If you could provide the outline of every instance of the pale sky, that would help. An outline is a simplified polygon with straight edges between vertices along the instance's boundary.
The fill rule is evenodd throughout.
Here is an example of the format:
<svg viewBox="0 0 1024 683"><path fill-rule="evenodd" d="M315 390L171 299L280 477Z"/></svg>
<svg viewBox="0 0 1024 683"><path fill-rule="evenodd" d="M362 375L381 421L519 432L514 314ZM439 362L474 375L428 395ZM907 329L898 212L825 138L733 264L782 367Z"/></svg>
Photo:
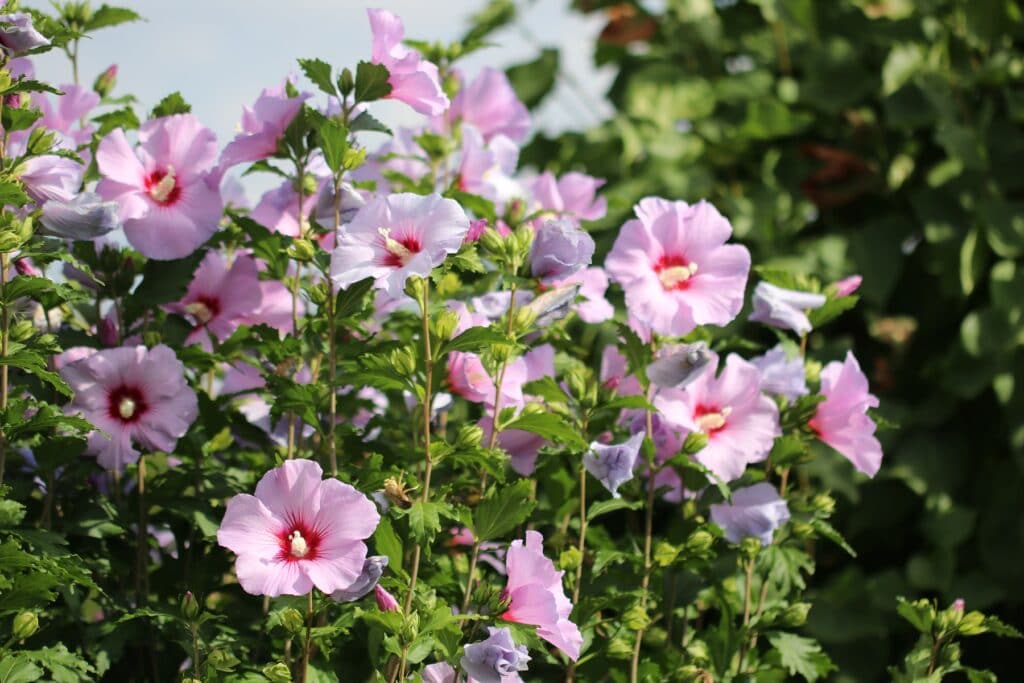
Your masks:
<svg viewBox="0 0 1024 683"><path fill-rule="evenodd" d="M370 36L364 3L351 0L191 0L110 0L110 4L132 8L147 20L101 30L90 40L82 41L80 71L83 84L91 84L97 74L114 62L120 67L115 95L134 94L140 99L142 115L165 95L179 89L201 121L215 131L222 145L233 136L243 105L253 101L263 87L279 82L290 73L298 73L296 57L319 57L336 67L353 66L370 55ZM596 71L590 60L595 38L603 23L600 16L585 17L568 11L568 0L521 2L520 25L504 29L489 38L497 47L484 49L463 61L460 66L471 75L484 65L503 67L535 58L540 46L561 48L562 66L586 92L587 103L562 82L534 118L536 127L548 131L591 127L611 110L602 97L614 74ZM396 0L380 5L402 16L408 38L449 41L465 32L468 17L485 5L484 0L445 0L437 1ZM59 84L71 81L70 66L60 50L35 58L37 76ZM421 118L399 102L376 103L372 111L391 125L416 124ZM27 2L42 7L48 3Z"/></svg>

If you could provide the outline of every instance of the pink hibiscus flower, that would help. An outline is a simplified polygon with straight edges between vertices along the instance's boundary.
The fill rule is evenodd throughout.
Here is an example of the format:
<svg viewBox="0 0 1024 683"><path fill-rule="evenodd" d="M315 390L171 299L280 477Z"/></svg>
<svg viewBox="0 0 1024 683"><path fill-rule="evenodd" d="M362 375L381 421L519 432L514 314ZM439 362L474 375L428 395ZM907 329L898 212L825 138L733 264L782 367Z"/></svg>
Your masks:
<svg viewBox="0 0 1024 683"><path fill-rule="evenodd" d="M337 245L332 253L331 278L335 285L343 289L367 277L375 278L377 287L385 289L390 296L398 298L402 295L406 280L413 275L425 277L449 255L458 251L469 228L469 220L458 203L435 194L423 196L409 193L401 193L377 198L361 209L339 235Z"/></svg>
<svg viewBox="0 0 1024 683"><path fill-rule="evenodd" d="M67 407L68 413L80 413L98 429L88 437L88 452L97 456L100 465L109 470L122 470L126 464L137 462L140 454L134 443L149 451L173 452L177 441L185 434L197 415L197 397L186 381L183 366L169 347L161 344L151 349L139 346L101 350L60 367L61 374L75 392L75 397Z"/></svg>
<svg viewBox="0 0 1024 683"><path fill-rule="evenodd" d="M282 84L271 88L265 88L252 106L244 106L242 115L239 125L240 131L225 147L221 154L218 169L219 174L239 163L255 161L268 158L276 152L279 139L283 136L285 130L297 114L308 94L290 97L286 94L286 85Z"/></svg>
<svg viewBox="0 0 1024 683"><path fill-rule="evenodd" d="M708 436L708 445L693 457L705 466L726 482L739 478L748 464L765 460L773 445L775 437L781 435L778 408L772 400L761 393L761 372L751 363L734 354L730 354L720 375L708 369L682 390L661 389L653 402L668 422L684 432L702 432ZM719 358L709 351L710 365L717 368Z"/></svg>
<svg viewBox="0 0 1024 683"><path fill-rule="evenodd" d="M569 172L557 179L551 172L545 172L534 180L531 188L534 203L538 208L571 216L581 220L597 220L605 215L607 208L606 199L596 196L597 191L606 181L599 179L577 172Z"/></svg>
<svg viewBox="0 0 1024 683"><path fill-rule="evenodd" d="M186 113L146 121L138 131L139 147L133 149L122 130L116 129L100 143L97 153L98 168L103 178L96 188L102 198L118 202L128 242L147 257L159 260L170 260L187 256L217 231L223 205L216 183L211 175L217 156L215 133L201 125L194 116Z"/></svg>
<svg viewBox="0 0 1024 683"><path fill-rule="evenodd" d="M246 324L262 303L261 289L256 262L251 256L243 253L237 255L230 267L222 254L210 250L197 269L184 297L179 301L166 306L167 310L186 316L193 322L193 327L184 344L201 344L206 351L212 351L211 335L221 342L226 339L242 324Z"/></svg>
<svg viewBox="0 0 1024 683"><path fill-rule="evenodd" d="M448 116L449 120L460 120L473 126L489 141L497 135L502 135L516 142L522 142L529 131L531 124L530 112L518 98L507 77L503 71L485 66L470 84L460 88L452 103Z"/></svg>
<svg viewBox="0 0 1024 683"><path fill-rule="evenodd" d="M404 28L400 18L387 10L377 9L368 9L372 38L372 62L386 67L390 73L388 81L392 88L389 98L397 99L404 102L420 113L431 116L438 116L450 107L450 103L441 86L437 66L423 59L419 53L404 46Z"/></svg>
<svg viewBox="0 0 1024 683"><path fill-rule="evenodd" d="M610 283L604 269L598 267L590 267L579 271L562 280L552 283L551 287L555 288L571 284L580 284L579 294L584 300L572 305L580 319L589 324L597 324L611 319L614 315L614 309L604 296Z"/></svg>
<svg viewBox="0 0 1024 683"><path fill-rule="evenodd" d="M315 461L301 459L287 461L264 475L256 487L255 495L238 494L229 501L225 515L217 534L218 544L236 553L236 574L243 589L250 594L276 597L282 595L305 595L315 587L326 594L349 588L359 579L367 556L366 538L372 535L380 520L376 507L371 500L351 486L334 479L322 480L322 468Z"/></svg>
<svg viewBox="0 0 1024 683"><path fill-rule="evenodd" d="M637 218L624 224L604 264L608 274L624 288L629 315L659 334L679 336L689 333L699 324L725 325L735 318L742 307L744 291L750 266L750 254L744 246L724 244L732 232L731 224L710 204L703 201L693 205L656 198L645 198L634 208Z"/></svg>
<svg viewBox="0 0 1024 683"><path fill-rule="evenodd" d="M572 609L572 603L565 594L562 584L563 571L556 571L553 562L543 555L543 537L538 531L526 531L525 542L517 539L510 544L506 559L508 581L503 594L509 601L508 610L500 617L507 621L537 626L537 635L555 646L574 661L579 658L582 641L582 636L577 626L568 619Z"/></svg>
<svg viewBox="0 0 1024 683"><path fill-rule="evenodd" d="M868 409L879 406L878 398L870 393L868 381L852 352L848 352L843 363L836 361L827 364L821 372L821 393L826 399L817 406L816 414L808 423L820 439L852 462L856 469L871 477L879 471L883 454L880 443L874 435L876 428L874 421L866 414Z"/></svg>

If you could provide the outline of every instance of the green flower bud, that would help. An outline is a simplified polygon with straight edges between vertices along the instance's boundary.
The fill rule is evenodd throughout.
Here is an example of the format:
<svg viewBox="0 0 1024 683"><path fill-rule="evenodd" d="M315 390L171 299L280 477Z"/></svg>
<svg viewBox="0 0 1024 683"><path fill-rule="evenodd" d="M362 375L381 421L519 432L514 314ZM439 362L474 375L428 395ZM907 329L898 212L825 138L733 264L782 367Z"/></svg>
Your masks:
<svg viewBox="0 0 1024 683"><path fill-rule="evenodd" d="M328 300L331 295L331 286L329 282L325 282L320 286L309 288L309 294L311 302L319 308L323 306Z"/></svg>
<svg viewBox="0 0 1024 683"><path fill-rule="evenodd" d="M207 658L207 665L215 670L225 672L233 670L241 661L229 651L222 648L217 648L210 652Z"/></svg>
<svg viewBox="0 0 1024 683"><path fill-rule="evenodd" d="M806 622L809 610L812 608L810 603L799 602L791 605L784 610L779 616L779 624L786 627L796 627L801 626Z"/></svg>
<svg viewBox="0 0 1024 683"><path fill-rule="evenodd" d="M578 399L586 395L587 391L587 376L583 369L578 367L574 367L567 372L565 378L569 389L570 395Z"/></svg>
<svg viewBox="0 0 1024 683"><path fill-rule="evenodd" d="M298 610L294 608L287 608L282 610L279 616L281 625L290 633L294 634L299 633L304 629L305 625L304 619L302 613Z"/></svg>
<svg viewBox="0 0 1024 683"><path fill-rule="evenodd" d="M445 341L451 339L459 322L459 317L454 311L446 310L438 314L434 321L435 332L439 339Z"/></svg>
<svg viewBox="0 0 1024 683"><path fill-rule="evenodd" d="M9 333L10 337L13 341L23 342L33 336L36 332L35 327L31 321L22 319L16 322L11 328Z"/></svg>
<svg viewBox="0 0 1024 683"><path fill-rule="evenodd" d="M368 151L364 148L356 148L350 147L344 151L342 159L342 165L347 170L353 170L363 165L367 156Z"/></svg>
<svg viewBox="0 0 1024 683"><path fill-rule="evenodd" d="M265 666L262 670L263 675L273 683L289 683L292 679L291 673L289 667L281 662Z"/></svg>
<svg viewBox="0 0 1024 683"><path fill-rule="evenodd" d="M346 67L341 72L338 83L339 89L342 95L346 96L352 92L354 88L354 79L352 71Z"/></svg>
<svg viewBox="0 0 1024 683"><path fill-rule="evenodd" d="M159 345L162 341L162 337L159 331L153 330L143 332L143 341L144 345L150 348Z"/></svg>
<svg viewBox="0 0 1024 683"><path fill-rule="evenodd" d="M303 238L299 238L294 240L287 250L288 256L296 261L307 262L311 260L316 253L316 246L311 240Z"/></svg>
<svg viewBox="0 0 1024 683"><path fill-rule="evenodd" d="M663 567L669 567L676 559L680 552L680 548L669 543L662 541L656 545L654 552L654 559L658 566Z"/></svg>
<svg viewBox="0 0 1024 683"><path fill-rule="evenodd" d="M707 644L702 640L697 640L695 639L686 646L687 655L697 664L708 662L710 661L710 653Z"/></svg>
<svg viewBox="0 0 1024 683"><path fill-rule="evenodd" d="M608 644L607 652L609 657L619 660L629 660L632 656L633 645L631 639L626 637L618 637L612 639Z"/></svg>
<svg viewBox="0 0 1024 683"><path fill-rule="evenodd" d="M37 632L39 627L38 616L32 612L21 612L14 617L12 625L12 635L15 640L23 640L31 636Z"/></svg>
<svg viewBox="0 0 1024 683"><path fill-rule="evenodd" d="M570 548L562 552L559 558L559 568L563 570L574 570L580 566L582 560L582 556L578 548L574 547L570 547Z"/></svg>
<svg viewBox="0 0 1024 683"><path fill-rule="evenodd" d="M693 455L701 451L708 444L708 437L704 432L689 432L684 442L682 448L683 452L688 455Z"/></svg>
<svg viewBox="0 0 1024 683"><path fill-rule="evenodd" d="M750 561L752 561L758 554L761 548L761 543L758 538L746 537L740 542L740 551L743 557Z"/></svg>
<svg viewBox="0 0 1024 683"><path fill-rule="evenodd" d="M483 430L478 426L474 424L464 424L459 427L455 440L456 447L462 449L471 449L480 447L483 437Z"/></svg>
<svg viewBox="0 0 1024 683"><path fill-rule="evenodd" d="M537 317L536 311L528 305L515 309L513 321L513 330L521 334L527 332L533 325Z"/></svg>
<svg viewBox="0 0 1024 683"><path fill-rule="evenodd" d="M973 611L963 615L957 628L957 632L961 635L966 636L974 636L988 631L984 624L985 618L981 612ZM947 610L956 614L955 610Z"/></svg>
<svg viewBox="0 0 1024 683"><path fill-rule="evenodd" d="M623 623L628 629L636 631L646 629L650 622L647 612L641 605L635 604L624 613L623 618Z"/></svg>
<svg viewBox="0 0 1024 683"><path fill-rule="evenodd" d="M805 360L805 366L806 378L809 383L816 383L820 382L820 375L823 365L818 361L811 359Z"/></svg>
<svg viewBox="0 0 1024 683"><path fill-rule="evenodd" d="M791 523L791 528L794 535L799 538L807 538L812 537L815 533L814 527L805 522L797 521Z"/></svg>
<svg viewBox="0 0 1024 683"><path fill-rule="evenodd" d="M118 68L115 63L99 74L93 84L93 90L102 97L107 96L112 91L116 84L117 78Z"/></svg>
<svg viewBox="0 0 1024 683"><path fill-rule="evenodd" d="M478 242L485 250L494 254L498 254L502 252L504 248L504 240L494 228L487 227Z"/></svg>
<svg viewBox="0 0 1024 683"><path fill-rule="evenodd" d="M834 512L836 503L835 499L826 493L819 493L813 497L811 504L812 510L825 516L829 516Z"/></svg>
<svg viewBox="0 0 1024 683"><path fill-rule="evenodd" d="M201 607L191 591L187 591L181 600L180 607L182 615L189 621L194 621L201 611Z"/></svg>
<svg viewBox="0 0 1024 683"><path fill-rule="evenodd" d="M388 359L396 372L405 376L410 376L414 373L416 366L416 360L411 350L407 348L393 350L390 354Z"/></svg>
<svg viewBox="0 0 1024 683"><path fill-rule="evenodd" d="M686 542L685 548L688 553L694 555L703 555L709 552L714 543L714 536L706 530L700 529L696 529L689 537Z"/></svg>

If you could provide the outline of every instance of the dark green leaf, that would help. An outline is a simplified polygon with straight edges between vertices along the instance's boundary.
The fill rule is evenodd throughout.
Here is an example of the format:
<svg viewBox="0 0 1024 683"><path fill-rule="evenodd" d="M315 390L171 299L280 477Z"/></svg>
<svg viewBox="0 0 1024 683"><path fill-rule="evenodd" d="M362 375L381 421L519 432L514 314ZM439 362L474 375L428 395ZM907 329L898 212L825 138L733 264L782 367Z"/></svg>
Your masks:
<svg viewBox="0 0 1024 683"><path fill-rule="evenodd" d="M391 93L392 87L389 82L390 74L385 66L364 61L360 61L357 67L354 94L356 102L367 102L377 100L385 97Z"/></svg>
<svg viewBox="0 0 1024 683"><path fill-rule="evenodd" d="M191 105L186 102L180 92L173 92L162 99L152 111L152 117L157 118L179 114L191 113Z"/></svg>
<svg viewBox="0 0 1024 683"><path fill-rule="evenodd" d="M488 496L481 501L473 514L473 527L474 535L479 542L497 539L514 529L527 520L535 505L532 499L531 482L526 479L519 479L512 485L492 488Z"/></svg>

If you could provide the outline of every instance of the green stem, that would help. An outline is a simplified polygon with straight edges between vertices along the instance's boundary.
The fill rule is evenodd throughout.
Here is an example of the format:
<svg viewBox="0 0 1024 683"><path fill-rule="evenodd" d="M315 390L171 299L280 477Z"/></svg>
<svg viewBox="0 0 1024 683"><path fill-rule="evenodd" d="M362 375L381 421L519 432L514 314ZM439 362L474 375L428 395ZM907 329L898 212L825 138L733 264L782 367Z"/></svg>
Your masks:
<svg viewBox="0 0 1024 683"><path fill-rule="evenodd" d="M336 308L335 294L332 285L328 283L328 333L329 355L329 375L328 380L330 395L330 417L328 439L329 460L333 477L337 477L337 455L336 432L337 410L337 392L335 386L337 371ZM334 232L336 240L341 224L341 205L342 199L341 174L334 181Z"/></svg>
<svg viewBox="0 0 1024 683"><path fill-rule="evenodd" d="M9 254L0 254L0 297L2 308L2 320L0 320L0 353L6 360L9 350L10 311L5 299L5 293L7 273L9 266ZM5 362L0 368L0 411L6 411L8 402L8 366ZM7 447L6 436L0 433L0 484L3 483Z"/></svg>
<svg viewBox="0 0 1024 683"><path fill-rule="evenodd" d="M313 602L313 589L307 595L306 630L300 674L299 683L305 683L308 679L308 669L311 652L311 633L314 613Z"/></svg>
<svg viewBox="0 0 1024 683"><path fill-rule="evenodd" d="M651 557L654 501L656 488L653 480L655 471L652 462L651 473L648 483L648 493L646 501L644 536L644 566L641 584L641 594L640 605L646 611L648 591L652 567ZM637 629L630 669L630 683L637 683L640 653L645 628ZM653 440L653 413L647 409L645 416L646 438ZM647 399L649 404L653 394L653 387L649 387L647 393Z"/></svg>
<svg viewBox="0 0 1024 683"><path fill-rule="evenodd" d="M754 569L754 559L748 559L745 564L744 610L742 624L745 631L750 623L751 609L752 585ZM748 641L744 638L740 647L737 665L737 676L744 670L744 665L748 649Z"/></svg>
<svg viewBox="0 0 1024 683"><path fill-rule="evenodd" d="M147 521L147 511L145 499L146 467L145 453L139 458L137 475L138 483L138 506L137 565L137 581L136 588L138 605L143 608L146 604L148 597L148 544Z"/></svg>

